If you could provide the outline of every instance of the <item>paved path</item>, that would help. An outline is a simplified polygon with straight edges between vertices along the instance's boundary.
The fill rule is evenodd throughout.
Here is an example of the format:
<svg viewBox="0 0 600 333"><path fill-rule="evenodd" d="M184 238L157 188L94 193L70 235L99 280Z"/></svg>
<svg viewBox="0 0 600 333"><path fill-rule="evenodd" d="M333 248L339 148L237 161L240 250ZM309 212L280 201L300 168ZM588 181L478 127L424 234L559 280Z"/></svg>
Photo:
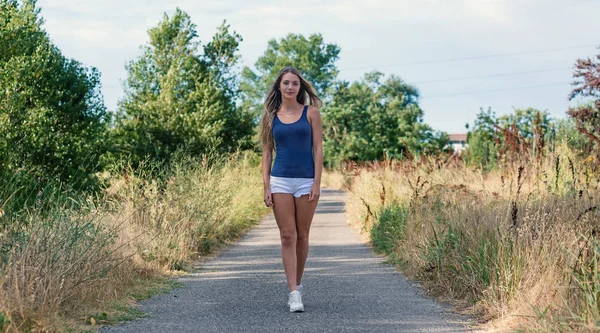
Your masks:
<svg viewBox="0 0 600 333"><path fill-rule="evenodd" d="M344 207L344 193L330 190L323 190L310 235L310 251L304 279L303 278L305 313L290 313L287 309L287 288L280 257L280 247L278 230L272 215L237 242L214 259L203 264L199 272L180 278L184 287L141 303L141 309L150 316L120 326L103 328L102 332L468 332L460 317L449 313L443 307L424 295L391 267L382 263L383 259L374 255L345 222Z"/></svg>

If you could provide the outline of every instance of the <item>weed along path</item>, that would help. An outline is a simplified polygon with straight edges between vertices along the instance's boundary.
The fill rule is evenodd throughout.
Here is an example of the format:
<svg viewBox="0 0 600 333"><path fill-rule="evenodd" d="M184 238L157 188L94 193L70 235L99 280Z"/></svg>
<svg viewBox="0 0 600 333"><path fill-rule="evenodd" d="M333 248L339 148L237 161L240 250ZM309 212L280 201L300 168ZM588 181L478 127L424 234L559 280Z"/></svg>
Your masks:
<svg viewBox="0 0 600 333"><path fill-rule="evenodd" d="M323 190L310 235L311 246L305 276L303 280L305 313L290 313L287 308L287 288L280 257L280 247L278 229L271 215L238 242L203 264L196 272L180 278L183 287L153 298L140 304L140 309L147 313L147 317L119 326L101 328L101 332L342 332L470 332L464 318L448 312L444 307L423 294L392 267L383 263L384 259L373 254L371 250L346 223L344 211L344 192Z"/></svg>

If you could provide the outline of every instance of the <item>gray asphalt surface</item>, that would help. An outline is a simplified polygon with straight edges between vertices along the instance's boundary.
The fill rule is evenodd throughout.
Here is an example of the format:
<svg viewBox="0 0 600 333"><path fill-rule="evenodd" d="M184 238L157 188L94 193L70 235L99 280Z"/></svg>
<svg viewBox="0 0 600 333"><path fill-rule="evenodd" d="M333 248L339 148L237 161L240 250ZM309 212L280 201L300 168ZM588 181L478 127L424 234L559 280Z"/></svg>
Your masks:
<svg viewBox="0 0 600 333"><path fill-rule="evenodd" d="M467 318L450 313L445 307L426 296L393 268L383 262L383 258L376 256L346 223L343 210L345 194L339 191L323 190L311 230L309 256L303 281L305 313L290 313L286 307L288 289L281 261L278 229L271 215L239 241L209 261L202 264L196 273L180 278L184 287L141 303L139 308L149 316L123 325L102 328L100 332L470 332L466 325Z"/></svg>

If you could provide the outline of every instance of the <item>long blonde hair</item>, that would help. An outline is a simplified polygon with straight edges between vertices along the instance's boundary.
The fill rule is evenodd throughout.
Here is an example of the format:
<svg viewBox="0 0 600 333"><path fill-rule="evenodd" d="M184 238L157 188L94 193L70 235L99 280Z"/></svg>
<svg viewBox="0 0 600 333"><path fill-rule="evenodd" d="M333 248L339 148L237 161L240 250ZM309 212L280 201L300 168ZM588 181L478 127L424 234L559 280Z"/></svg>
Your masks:
<svg viewBox="0 0 600 333"><path fill-rule="evenodd" d="M289 66L282 69L279 73L270 90L264 103L263 113L261 118L260 127L260 136L263 149L267 147L274 148L274 142L272 134L272 129L273 121L282 104L282 95L279 87L284 74L291 73L297 76L300 82L300 89L297 98L297 102L305 106L307 98L309 99L309 105L319 108L322 106L322 101L317 95L314 89L310 83L304 79L300 71L293 67Z"/></svg>

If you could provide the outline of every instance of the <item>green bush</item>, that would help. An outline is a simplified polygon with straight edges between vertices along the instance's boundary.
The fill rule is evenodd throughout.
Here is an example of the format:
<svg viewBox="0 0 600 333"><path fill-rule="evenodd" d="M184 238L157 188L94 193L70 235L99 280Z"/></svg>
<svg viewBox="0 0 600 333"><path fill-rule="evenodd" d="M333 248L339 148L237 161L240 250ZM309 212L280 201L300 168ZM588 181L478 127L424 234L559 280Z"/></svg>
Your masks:
<svg viewBox="0 0 600 333"><path fill-rule="evenodd" d="M376 221L371 231L371 239L376 253L389 255L394 249L399 240L403 239L406 231L407 217L408 213L407 209L395 202L390 205L385 206L378 212Z"/></svg>
<svg viewBox="0 0 600 333"><path fill-rule="evenodd" d="M81 187L93 186L94 173L100 170L99 158L106 149L105 109L100 89L100 73L94 68L87 68L75 60L66 58L52 42L42 27L42 20L34 1L1 0L0 5L0 134L0 169L10 173L25 171L39 181L59 180Z"/></svg>

